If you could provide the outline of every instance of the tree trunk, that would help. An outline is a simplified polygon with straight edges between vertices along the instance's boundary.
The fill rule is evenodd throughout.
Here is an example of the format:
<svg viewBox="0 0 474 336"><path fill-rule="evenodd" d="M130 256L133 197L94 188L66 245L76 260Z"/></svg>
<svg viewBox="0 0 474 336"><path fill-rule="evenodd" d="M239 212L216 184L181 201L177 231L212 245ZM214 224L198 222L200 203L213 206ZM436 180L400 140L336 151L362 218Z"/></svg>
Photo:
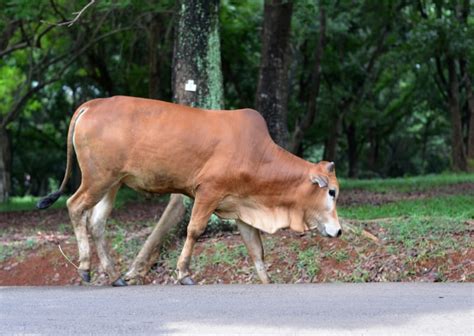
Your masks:
<svg viewBox="0 0 474 336"><path fill-rule="evenodd" d="M160 35L163 31L162 23L162 19L159 14L150 14L150 22L148 26L148 97L154 99L160 99L160 85L161 81L160 70L160 66L161 56L159 51L160 49L160 44L165 42L160 41Z"/></svg>
<svg viewBox="0 0 474 336"><path fill-rule="evenodd" d="M321 79L321 61L323 54L325 42L325 37L326 17L324 8L320 0L320 28L317 45L315 49L315 58L309 87L308 102L308 106L306 114L303 117L296 125L292 135L291 141L289 145L289 150L295 154L297 150L301 145L305 132L313 125L317 111L317 99L319 95Z"/></svg>
<svg viewBox="0 0 474 336"><path fill-rule="evenodd" d="M179 9L174 48L172 84L174 101L180 104L209 109L223 109L223 93L219 33L219 0L182 0L179 4ZM172 194L169 202L162 216L145 243L125 277L129 284L140 284L159 254L159 250L164 238L171 228L176 227L181 223L186 224L183 220L186 212L183 196L179 194Z"/></svg>
<svg viewBox="0 0 474 336"><path fill-rule="evenodd" d="M340 133L341 123L342 117L340 113L336 117L336 121L330 121L329 131L326 142L324 154L324 160L332 162L336 161L336 155L338 138Z"/></svg>
<svg viewBox="0 0 474 336"><path fill-rule="evenodd" d="M149 98L158 99L160 96L159 92L160 84L159 62L158 53L159 38L160 22L158 15L152 15L150 24L148 29L148 55L149 73L148 94Z"/></svg>
<svg viewBox="0 0 474 336"><path fill-rule="evenodd" d="M6 202L11 194L11 152L10 139L6 130L0 127L0 202Z"/></svg>
<svg viewBox="0 0 474 336"><path fill-rule="evenodd" d="M369 129L369 143L370 143L368 159L368 169L371 173L373 172L375 173L377 169L376 168L378 160L379 148L379 137L377 133L377 127L373 127Z"/></svg>
<svg viewBox="0 0 474 336"><path fill-rule="evenodd" d="M265 119L268 125L270 134L275 142L286 149L288 142L287 115L288 91L288 50L292 10L292 1L276 0L265 0L261 58L260 68L256 96L255 107L262 115Z"/></svg>
<svg viewBox="0 0 474 336"><path fill-rule="evenodd" d="M348 173L348 177L353 178L357 178L357 166L358 152L356 134L356 128L354 122L351 122L346 129L346 134L348 146L348 162L349 168Z"/></svg>
<svg viewBox="0 0 474 336"><path fill-rule="evenodd" d="M465 57L461 57L460 62L459 60L460 65L461 75L463 79L466 94L467 106L467 141L466 145L467 163L467 169L470 171L474 171L474 94L472 88L472 82L471 80L472 74L469 73L468 68L468 63ZM468 27L468 18L470 14L470 0L463 0L462 5L461 12L459 17L461 24L465 26L466 30Z"/></svg>
<svg viewBox="0 0 474 336"><path fill-rule="evenodd" d="M219 0L189 0L180 2L174 49L172 85L174 101L181 104L208 109L223 109L223 81L222 77L219 32Z"/></svg>
<svg viewBox="0 0 474 336"><path fill-rule="evenodd" d="M468 114L468 127L467 150L467 161L468 167L467 167L470 172L474 171L474 94L472 90L471 82L468 74L466 72L466 81L465 85L467 98Z"/></svg>
<svg viewBox="0 0 474 336"><path fill-rule="evenodd" d="M449 79L449 86L448 88L449 92L448 101L451 118L452 144L452 166L455 171L467 171L467 166L466 153L464 148L462 132L461 115L459 103L459 85L456 70L456 65L455 61L451 56L447 56L447 60Z"/></svg>

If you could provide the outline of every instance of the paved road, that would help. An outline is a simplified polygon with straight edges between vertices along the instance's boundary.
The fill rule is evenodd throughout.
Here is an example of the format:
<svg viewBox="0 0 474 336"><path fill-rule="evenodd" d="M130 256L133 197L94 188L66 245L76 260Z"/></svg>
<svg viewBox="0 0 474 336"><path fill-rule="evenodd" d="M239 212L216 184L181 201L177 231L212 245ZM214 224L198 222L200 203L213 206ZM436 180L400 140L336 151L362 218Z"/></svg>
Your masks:
<svg viewBox="0 0 474 336"><path fill-rule="evenodd" d="M147 286L122 288L100 287L0 287L0 334L30 335L37 334L61 335L66 334L125 334L129 335L146 334L215 334L336 335L474 335L474 284L381 283L377 284L254 285L215 285L186 287L178 286Z"/></svg>

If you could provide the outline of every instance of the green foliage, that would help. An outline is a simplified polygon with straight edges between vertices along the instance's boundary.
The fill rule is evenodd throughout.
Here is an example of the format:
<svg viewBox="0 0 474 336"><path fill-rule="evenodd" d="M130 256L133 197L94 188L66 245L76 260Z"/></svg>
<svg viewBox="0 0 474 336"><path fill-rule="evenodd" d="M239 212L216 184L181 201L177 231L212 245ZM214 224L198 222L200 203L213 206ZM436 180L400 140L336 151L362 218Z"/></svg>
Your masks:
<svg viewBox="0 0 474 336"><path fill-rule="evenodd" d="M255 33L261 29L263 17L263 1L247 0L243 1L231 0L226 0L221 3L220 18L221 23L220 32L222 63L224 78L224 88L225 108L232 109L254 106L254 102L260 61L260 35Z"/></svg>

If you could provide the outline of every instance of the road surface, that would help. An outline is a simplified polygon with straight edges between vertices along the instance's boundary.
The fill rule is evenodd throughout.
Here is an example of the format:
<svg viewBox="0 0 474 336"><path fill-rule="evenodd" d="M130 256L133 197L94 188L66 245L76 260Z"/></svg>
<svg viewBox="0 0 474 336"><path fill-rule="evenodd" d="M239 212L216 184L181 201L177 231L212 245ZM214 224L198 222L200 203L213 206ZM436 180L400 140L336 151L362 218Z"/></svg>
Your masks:
<svg viewBox="0 0 474 336"><path fill-rule="evenodd" d="M105 287L0 287L0 334L31 335L95 334L100 335L159 335L163 334L184 335L193 334L322 335L474 335L474 284L382 283L364 284L247 285L165 286L146 286L119 288Z"/></svg>

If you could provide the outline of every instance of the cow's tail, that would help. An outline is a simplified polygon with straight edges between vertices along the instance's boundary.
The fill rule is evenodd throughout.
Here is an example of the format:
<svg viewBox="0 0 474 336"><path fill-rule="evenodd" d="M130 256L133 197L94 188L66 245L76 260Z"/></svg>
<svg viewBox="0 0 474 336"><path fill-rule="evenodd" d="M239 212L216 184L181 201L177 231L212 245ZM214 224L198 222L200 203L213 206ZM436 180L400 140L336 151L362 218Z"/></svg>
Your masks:
<svg viewBox="0 0 474 336"><path fill-rule="evenodd" d="M81 108L78 112L74 114L69 126L68 132L67 143L67 156L66 169L64 177L59 190L52 193L42 198L37 202L36 207L39 209L46 209L56 202L64 192L67 182L70 177L72 172L73 158L74 150L73 143L73 139L76 122L79 116L84 112L85 112L86 108Z"/></svg>

